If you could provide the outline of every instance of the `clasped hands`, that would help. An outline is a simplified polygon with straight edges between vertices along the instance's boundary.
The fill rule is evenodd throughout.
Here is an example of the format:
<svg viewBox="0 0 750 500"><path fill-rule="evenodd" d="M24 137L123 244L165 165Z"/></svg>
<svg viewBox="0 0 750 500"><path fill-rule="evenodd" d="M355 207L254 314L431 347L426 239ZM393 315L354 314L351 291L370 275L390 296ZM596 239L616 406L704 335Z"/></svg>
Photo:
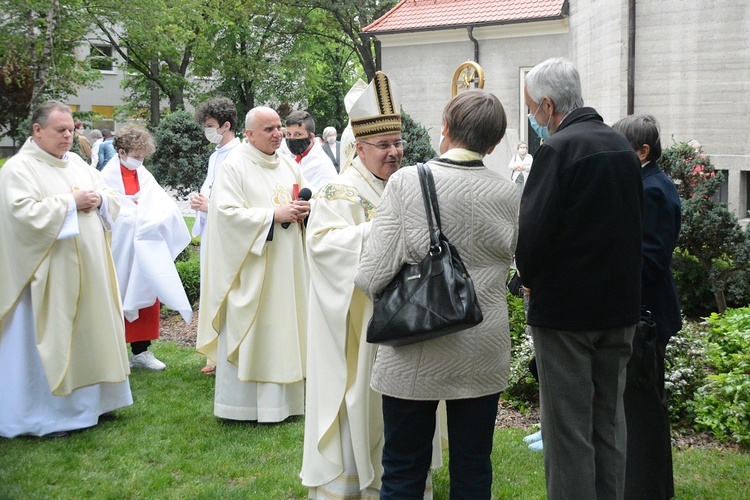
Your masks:
<svg viewBox="0 0 750 500"><path fill-rule="evenodd" d="M274 215L275 222L281 223L292 222L298 222L304 220L308 215L310 211L310 202L302 199L297 199L286 205L275 208Z"/></svg>
<svg viewBox="0 0 750 500"><path fill-rule="evenodd" d="M102 200L101 196L95 190L77 190L72 192L76 204L76 208L83 211L85 213L89 213L92 208L97 208L101 206Z"/></svg>

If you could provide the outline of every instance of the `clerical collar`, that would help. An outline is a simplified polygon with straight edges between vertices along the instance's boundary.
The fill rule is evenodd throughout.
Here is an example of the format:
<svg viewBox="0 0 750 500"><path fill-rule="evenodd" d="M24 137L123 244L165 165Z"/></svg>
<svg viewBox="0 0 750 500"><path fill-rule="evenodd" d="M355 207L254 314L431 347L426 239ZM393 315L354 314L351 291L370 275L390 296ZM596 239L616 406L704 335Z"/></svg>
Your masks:
<svg viewBox="0 0 750 500"><path fill-rule="evenodd" d="M67 161L68 159L68 152L64 153L63 157L58 157L44 150L38 145L37 145L33 139L34 138L30 138L30 141L33 146L39 151L44 153L58 160Z"/></svg>

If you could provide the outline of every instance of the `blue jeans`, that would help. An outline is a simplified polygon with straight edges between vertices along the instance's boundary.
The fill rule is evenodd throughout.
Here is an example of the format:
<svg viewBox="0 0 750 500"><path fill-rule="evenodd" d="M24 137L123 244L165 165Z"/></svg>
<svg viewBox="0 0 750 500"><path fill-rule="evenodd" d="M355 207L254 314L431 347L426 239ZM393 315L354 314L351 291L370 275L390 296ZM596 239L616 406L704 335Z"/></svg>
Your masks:
<svg viewBox="0 0 750 500"><path fill-rule="evenodd" d="M422 499L432 457L432 440L435 431L437 400L427 401L405 400L383 395L383 409L385 442L383 452L384 473L382 478L381 499ZM491 456L499 393L475 398L446 401L449 441L450 499L489 499L491 495L492 473Z"/></svg>

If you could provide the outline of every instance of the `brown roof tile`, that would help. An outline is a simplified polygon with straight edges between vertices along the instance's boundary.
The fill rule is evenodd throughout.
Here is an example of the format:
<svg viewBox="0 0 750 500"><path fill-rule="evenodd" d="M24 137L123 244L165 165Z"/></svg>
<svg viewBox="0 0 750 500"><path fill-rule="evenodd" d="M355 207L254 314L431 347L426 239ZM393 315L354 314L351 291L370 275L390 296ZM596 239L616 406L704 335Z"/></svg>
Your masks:
<svg viewBox="0 0 750 500"><path fill-rule="evenodd" d="M562 17L566 8L566 0L401 0L396 6L383 16L364 28L363 32L376 33L425 30L447 28L469 25L488 25L556 18Z"/></svg>

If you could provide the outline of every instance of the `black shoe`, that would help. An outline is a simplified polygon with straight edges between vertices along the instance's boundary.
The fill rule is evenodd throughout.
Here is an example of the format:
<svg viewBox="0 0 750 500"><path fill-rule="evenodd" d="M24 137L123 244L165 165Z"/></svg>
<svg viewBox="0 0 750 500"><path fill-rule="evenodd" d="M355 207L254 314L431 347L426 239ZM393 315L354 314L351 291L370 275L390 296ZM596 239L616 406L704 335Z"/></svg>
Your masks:
<svg viewBox="0 0 750 500"><path fill-rule="evenodd" d="M49 433L42 436L43 438L50 439L57 439L66 438L70 437L70 433L67 431L58 431L50 433Z"/></svg>
<svg viewBox="0 0 750 500"><path fill-rule="evenodd" d="M117 415L112 412L108 412L101 414L98 418L98 422L112 421L116 421L117 419Z"/></svg>

